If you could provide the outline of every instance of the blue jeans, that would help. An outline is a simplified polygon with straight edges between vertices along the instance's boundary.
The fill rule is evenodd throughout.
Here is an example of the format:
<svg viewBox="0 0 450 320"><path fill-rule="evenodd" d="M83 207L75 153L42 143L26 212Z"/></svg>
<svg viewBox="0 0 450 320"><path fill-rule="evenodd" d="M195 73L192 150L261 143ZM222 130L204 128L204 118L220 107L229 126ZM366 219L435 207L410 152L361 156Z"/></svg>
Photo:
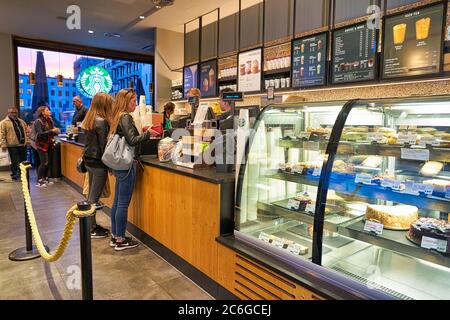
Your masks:
<svg viewBox="0 0 450 320"><path fill-rule="evenodd" d="M136 162L134 162L130 170L121 171L117 171L113 170L113 173L116 178L115 189L115 194L114 201L111 213L112 234L116 237L125 237L125 233L127 224L128 216L128 209L132 196L135 185L136 179Z"/></svg>

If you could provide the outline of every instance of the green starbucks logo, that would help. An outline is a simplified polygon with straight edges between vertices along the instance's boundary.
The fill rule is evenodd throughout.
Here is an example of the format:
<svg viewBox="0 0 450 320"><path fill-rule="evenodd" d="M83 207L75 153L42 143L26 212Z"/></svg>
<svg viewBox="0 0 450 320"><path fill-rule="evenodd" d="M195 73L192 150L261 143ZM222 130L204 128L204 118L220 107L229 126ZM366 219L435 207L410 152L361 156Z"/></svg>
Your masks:
<svg viewBox="0 0 450 320"><path fill-rule="evenodd" d="M96 93L102 92L109 93L112 88L112 79L108 71L102 67L97 66L93 66L84 70L78 77L76 83L78 91L87 97L92 98Z"/></svg>

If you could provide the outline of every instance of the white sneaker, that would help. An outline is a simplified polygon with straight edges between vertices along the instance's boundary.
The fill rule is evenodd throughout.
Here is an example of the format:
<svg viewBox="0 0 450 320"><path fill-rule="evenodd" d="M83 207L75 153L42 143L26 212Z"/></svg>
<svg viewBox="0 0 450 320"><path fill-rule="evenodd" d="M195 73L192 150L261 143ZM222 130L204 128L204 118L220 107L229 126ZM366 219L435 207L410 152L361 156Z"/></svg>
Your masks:
<svg viewBox="0 0 450 320"><path fill-rule="evenodd" d="M46 188L47 186L47 184L46 183L42 181L38 181L36 185L36 187L41 188Z"/></svg>

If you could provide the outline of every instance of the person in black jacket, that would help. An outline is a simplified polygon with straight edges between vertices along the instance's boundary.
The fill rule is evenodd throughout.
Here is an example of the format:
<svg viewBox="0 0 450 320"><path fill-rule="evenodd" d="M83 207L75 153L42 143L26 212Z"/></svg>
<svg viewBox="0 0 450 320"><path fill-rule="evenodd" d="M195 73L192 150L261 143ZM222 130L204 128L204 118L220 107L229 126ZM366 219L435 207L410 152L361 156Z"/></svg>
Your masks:
<svg viewBox="0 0 450 320"><path fill-rule="evenodd" d="M99 203L100 197L107 181L108 173L108 169L103 163L101 159L106 146L109 130L109 119L108 114L112 114L112 108L113 100L111 96L105 93L99 93L94 96L90 107L82 126L86 136L86 143L83 156L84 162L89 174L89 185L88 202L96 205L97 209L102 207ZM96 223L95 214L91 221L91 238L97 239L107 237L109 231Z"/></svg>
<svg viewBox="0 0 450 320"><path fill-rule="evenodd" d="M82 100L80 96L75 96L73 99L73 103L75 107L75 112L72 121L72 125L76 126L77 124L78 123L82 123L84 120L87 114L88 109L84 107L83 104Z"/></svg>
<svg viewBox="0 0 450 320"><path fill-rule="evenodd" d="M54 182L50 182L48 176L48 171L49 159L51 155L53 147L54 137L60 133L59 129L54 127L53 121L51 117L51 113L50 109L46 106L40 106L37 111L37 118L34 123L36 134L36 149L38 153L39 157L40 163L38 170L38 180L37 187L45 187L52 184Z"/></svg>
<svg viewBox="0 0 450 320"><path fill-rule="evenodd" d="M116 251L126 250L138 246L137 242L131 238L125 237L125 233L128 219L128 209L132 196L136 180L136 160L129 170L113 170L113 173L116 178L114 203L111 211L112 233L110 244L111 247L115 247ZM113 110L110 133L110 137L117 134L121 137L125 137L126 141L130 146L135 147L135 159L140 155L140 144L146 140L150 139L151 135L159 135L148 127L143 128L144 133L140 135L136 127L131 113L136 109L136 93L131 89L123 89L117 94L113 106Z"/></svg>

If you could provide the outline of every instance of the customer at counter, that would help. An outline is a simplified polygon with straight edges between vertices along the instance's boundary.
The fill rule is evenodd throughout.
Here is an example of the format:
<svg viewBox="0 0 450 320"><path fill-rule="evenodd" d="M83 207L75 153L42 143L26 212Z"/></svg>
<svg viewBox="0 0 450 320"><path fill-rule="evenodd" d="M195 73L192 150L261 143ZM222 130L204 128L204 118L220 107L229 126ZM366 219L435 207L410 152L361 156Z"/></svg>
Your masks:
<svg viewBox="0 0 450 320"><path fill-rule="evenodd" d="M37 111L37 118L34 123L36 135L36 148L39 156L40 164L38 170L38 178L37 187L45 187L54 183L50 182L48 176L48 169L49 161L53 147L53 143L54 137L60 133L59 129L54 127L53 121L51 117L52 114L48 106L41 106Z"/></svg>
<svg viewBox="0 0 450 320"><path fill-rule="evenodd" d="M72 121L72 125L77 126L77 123L82 123L84 120L86 116L87 112L87 108L84 107L83 104L82 100L80 96L75 96L73 99L73 104L75 107L75 112Z"/></svg>
<svg viewBox="0 0 450 320"><path fill-rule="evenodd" d="M112 233L110 244L111 247L115 247L116 252L137 247L138 243L131 238L125 237L125 233L128 219L128 209L132 196L136 180L136 167L137 161L135 160L129 170L113 170L113 173L116 178L114 203L111 211ZM144 128L144 133L140 135L135 125L132 115L136 108L136 93L131 89L123 89L117 94L113 107L111 126L109 136L117 134L121 137L125 137L126 141L130 146L135 147L135 157L140 156L140 144L145 141L150 139L151 135L158 134L148 127Z"/></svg>
<svg viewBox="0 0 450 320"><path fill-rule="evenodd" d="M83 156L84 163L88 171L89 179L89 186L88 203L96 205L97 208L101 207L99 204L100 197L105 187L108 175L108 169L103 163L101 159L103 155L107 142L109 130L109 116L112 112L113 99L109 94L103 93L97 93L93 98L91 105L88 111L82 127L85 131L86 137L86 143ZM91 219L91 238L98 239L107 237L109 231L97 224L95 214Z"/></svg>

